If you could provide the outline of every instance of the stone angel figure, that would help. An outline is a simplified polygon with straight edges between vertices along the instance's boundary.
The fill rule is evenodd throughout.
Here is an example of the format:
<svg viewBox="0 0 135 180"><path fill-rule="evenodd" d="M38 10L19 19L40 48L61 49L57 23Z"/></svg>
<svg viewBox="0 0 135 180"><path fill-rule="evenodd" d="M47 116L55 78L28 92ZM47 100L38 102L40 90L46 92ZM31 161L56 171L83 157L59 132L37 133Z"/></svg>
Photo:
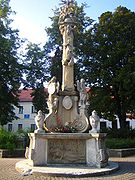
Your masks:
<svg viewBox="0 0 135 180"><path fill-rule="evenodd" d="M57 110L58 98L57 94L59 91L60 86L59 82L56 81L56 77L55 76L49 81L48 86L48 91L49 95L47 105L48 103L49 110L51 114L53 112L51 111L56 111Z"/></svg>
<svg viewBox="0 0 135 180"><path fill-rule="evenodd" d="M80 93L80 103L79 101L80 106L85 106L86 102L87 92L86 91L85 80L83 79L79 80L81 81L77 81L77 89Z"/></svg>

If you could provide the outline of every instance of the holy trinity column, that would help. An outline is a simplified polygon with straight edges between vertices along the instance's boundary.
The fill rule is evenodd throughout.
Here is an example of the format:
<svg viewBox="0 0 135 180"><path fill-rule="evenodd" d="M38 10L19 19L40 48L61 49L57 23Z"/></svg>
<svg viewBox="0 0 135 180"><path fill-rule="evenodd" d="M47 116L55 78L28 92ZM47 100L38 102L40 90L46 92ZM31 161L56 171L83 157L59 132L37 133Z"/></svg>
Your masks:
<svg viewBox="0 0 135 180"><path fill-rule="evenodd" d="M73 41L74 37L73 33L75 28L76 23L75 20L75 15L74 17L75 11L75 7L74 2L73 0L70 0L66 1L61 1L65 4L64 5L61 9L61 11L59 19L59 28L61 33L63 37L63 49L62 64L63 68L62 85L62 91L74 91L74 63L73 46Z"/></svg>

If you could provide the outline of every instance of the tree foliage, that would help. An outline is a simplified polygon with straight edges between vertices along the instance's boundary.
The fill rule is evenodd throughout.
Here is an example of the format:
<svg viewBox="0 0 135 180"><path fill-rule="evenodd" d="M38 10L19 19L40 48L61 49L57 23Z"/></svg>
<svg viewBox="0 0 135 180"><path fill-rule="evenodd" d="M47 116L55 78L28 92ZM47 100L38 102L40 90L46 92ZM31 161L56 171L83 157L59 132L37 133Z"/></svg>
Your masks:
<svg viewBox="0 0 135 180"><path fill-rule="evenodd" d="M47 80L48 76L48 66L46 58L46 54L45 50L44 50L37 44L29 43L26 48L25 62L25 66L26 82L26 86L33 87L31 88L36 88L39 83L41 83L41 84Z"/></svg>
<svg viewBox="0 0 135 180"><path fill-rule="evenodd" d="M0 3L0 108L0 124L3 125L11 121L15 118L14 109L14 104L16 107L18 102L17 93L18 89L20 85L21 79L21 70L22 66L19 63L19 57L17 51L20 46L20 40L18 36L18 32L17 30L13 30L10 26L12 20L9 19L9 16L12 12L10 7L9 6L9 0L1 0Z"/></svg>
<svg viewBox="0 0 135 180"><path fill-rule="evenodd" d="M46 50L40 47L40 45L36 44L29 43L27 46L26 50L27 50L25 58L25 71L26 79L25 86L28 87L33 88L33 92L31 95L33 98L33 104L36 110L36 111L40 110L44 113L48 112L47 111L47 102L46 104L47 96L47 92L45 91L44 84L48 79L49 74L48 69L48 65L47 52Z"/></svg>
<svg viewBox="0 0 135 180"><path fill-rule="evenodd" d="M99 111L105 117L110 119L114 119L114 115L117 115L120 121L121 128L126 127L126 113L135 113L134 103L135 95L135 45L134 47L135 41L135 13L131 11L124 7L119 6L114 12L106 12L101 15L98 23L96 23L93 29L93 42L94 52L92 60L89 62L85 68L85 71L91 72L86 74L91 77L91 83L93 83L92 91L93 93L90 100L91 107ZM89 71L89 66L91 66L91 71Z"/></svg>
<svg viewBox="0 0 135 180"><path fill-rule="evenodd" d="M51 77L55 76L58 82L59 81L61 84L62 80L62 64L60 60L60 57L62 57L62 49L61 51L59 47L58 46L55 52L55 55L49 60L51 60L50 71L50 75Z"/></svg>
<svg viewBox="0 0 135 180"><path fill-rule="evenodd" d="M37 87L33 89L33 91L31 95L33 98L33 104L35 108L36 112L38 112L40 110L45 114L49 113L48 112L47 104L47 100L48 94L45 88L44 87L43 83L41 84L40 82L38 86L37 84Z"/></svg>

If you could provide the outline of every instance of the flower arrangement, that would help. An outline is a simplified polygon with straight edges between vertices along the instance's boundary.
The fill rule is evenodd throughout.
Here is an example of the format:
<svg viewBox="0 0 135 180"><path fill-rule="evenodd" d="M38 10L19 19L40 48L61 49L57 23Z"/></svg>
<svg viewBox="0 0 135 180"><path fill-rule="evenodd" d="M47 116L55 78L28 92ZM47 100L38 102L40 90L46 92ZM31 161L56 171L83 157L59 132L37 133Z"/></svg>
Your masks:
<svg viewBox="0 0 135 180"><path fill-rule="evenodd" d="M60 133L77 133L78 132L76 128L74 127L73 122L67 122L63 125L60 117L58 116L57 115L56 119L52 119L55 120L56 120L57 124L57 126L53 127L52 127L48 129L44 123L44 128L47 133L55 133L53 132Z"/></svg>
<svg viewBox="0 0 135 180"><path fill-rule="evenodd" d="M54 132L67 133L76 133L77 131L75 128L70 125L70 123L67 123L63 126L58 126L53 129Z"/></svg>
<svg viewBox="0 0 135 180"><path fill-rule="evenodd" d="M77 133L77 129L72 126L72 122L66 122L64 126L60 125L59 125L56 127L50 130L52 132L65 133Z"/></svg>

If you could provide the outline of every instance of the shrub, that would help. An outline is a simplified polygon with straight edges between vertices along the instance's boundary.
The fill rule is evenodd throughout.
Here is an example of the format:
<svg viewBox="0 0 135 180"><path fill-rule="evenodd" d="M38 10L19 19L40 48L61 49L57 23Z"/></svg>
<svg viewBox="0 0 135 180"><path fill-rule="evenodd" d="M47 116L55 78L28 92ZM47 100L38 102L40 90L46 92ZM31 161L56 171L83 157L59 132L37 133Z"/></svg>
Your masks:
<svg viewBox="0 0 135 180"><path fill-rule="evenodd" d="M126 129L113 129L109 128L111 129L105 129L101 131L107 133L107 137L110 138L135 138L135 129L128 129L130 130Z"/></svg>
<svg viewBox="0 0 135 180"><path fill-rule="evenodd" d="M121 138L107 138L106 140L106 144L107 148L114 149L130 148L135 148L135 137L134 139L128 138L125 139Z"/></svg>
<svg viewBox="0 0 135 180"><path fill-rule="evenodd" d="M12 151L15 147L16 148L17 141L17 137L14 133L5 131L6 130L0 129L0 148L3 149L8 149Z"/></svg>

